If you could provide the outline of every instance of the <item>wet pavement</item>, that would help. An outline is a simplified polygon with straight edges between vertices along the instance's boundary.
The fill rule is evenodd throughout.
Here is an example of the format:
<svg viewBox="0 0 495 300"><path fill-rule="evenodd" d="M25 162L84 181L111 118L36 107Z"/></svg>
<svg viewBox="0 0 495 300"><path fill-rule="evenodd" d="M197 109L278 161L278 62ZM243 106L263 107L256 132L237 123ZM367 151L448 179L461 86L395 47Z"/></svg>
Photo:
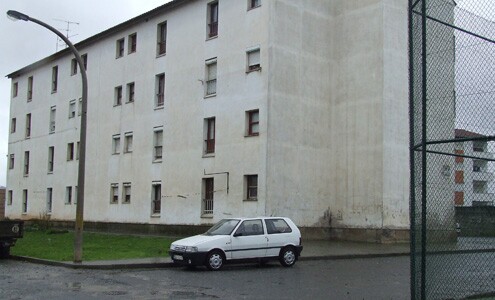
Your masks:
<svg viewBox="0 0 495 300"><path fill-rule="evenodd" d="M346 259L359 258L366 258L396 256L405 256L409 255L409 244L404 243L400 244L381 244L320 240L310 240L308 241L303 241L304 248L300 258L301 261L310 260ZM71 262L60 262L24 257L13 257L14 259L50 265L74 268L105 269L140 268L157 268L174 267L170 258L166 257L145 258L139 259L115 260L91 261L84 261L79 264Z"/></svg>

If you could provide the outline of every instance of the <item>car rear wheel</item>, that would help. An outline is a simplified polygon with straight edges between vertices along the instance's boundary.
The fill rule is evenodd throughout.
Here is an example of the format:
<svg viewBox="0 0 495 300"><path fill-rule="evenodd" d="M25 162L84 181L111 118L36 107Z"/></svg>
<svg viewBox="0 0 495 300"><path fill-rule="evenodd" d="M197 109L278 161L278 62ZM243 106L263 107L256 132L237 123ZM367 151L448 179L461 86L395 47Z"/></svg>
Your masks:
<svg viewBox="0 0 495 300"><path fill-rule="evenodd" d="M214 271L220 270L222 268L224 261L224 257L220 250L212 250L208 255L206 259L206 266L209 270Z"/></svg>
<svg viewBox="0 0 495 300"><path fill-rule="evenodd" d="M279 260L282 266L286 267L290 267L294 265L296 261L297 257L296 253L293 247L287 247L283 249L282 249L279 256Z"/></svg>

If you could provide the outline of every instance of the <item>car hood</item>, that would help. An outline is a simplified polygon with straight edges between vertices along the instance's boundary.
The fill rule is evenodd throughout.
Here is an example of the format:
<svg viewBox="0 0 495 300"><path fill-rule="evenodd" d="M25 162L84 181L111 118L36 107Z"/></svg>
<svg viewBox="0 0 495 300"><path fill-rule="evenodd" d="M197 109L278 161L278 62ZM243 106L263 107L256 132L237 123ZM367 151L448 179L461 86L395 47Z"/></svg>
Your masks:
<svg viewBox="0 0 495 300"><path fill-rule="evenodd" d="M229 236L225 235L215 235L211 236L207 235L197 235L190 237L186 238L173 242L172 245L187 246L197 246L201 244L208 243L224 239L229 239Z"/></svg>

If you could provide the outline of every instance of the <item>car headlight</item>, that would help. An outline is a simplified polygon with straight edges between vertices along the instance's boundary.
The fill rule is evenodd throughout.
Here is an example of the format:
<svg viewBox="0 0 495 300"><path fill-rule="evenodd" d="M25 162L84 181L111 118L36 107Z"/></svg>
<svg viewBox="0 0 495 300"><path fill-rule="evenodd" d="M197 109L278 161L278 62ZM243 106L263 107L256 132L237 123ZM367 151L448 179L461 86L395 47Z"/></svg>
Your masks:
<svg viewBox="0 0 495 300"><path fill-rule="evenodd" d="M196 247L191 246L187 246L186 248L186 252L198 252L198 248Z"/></svg>

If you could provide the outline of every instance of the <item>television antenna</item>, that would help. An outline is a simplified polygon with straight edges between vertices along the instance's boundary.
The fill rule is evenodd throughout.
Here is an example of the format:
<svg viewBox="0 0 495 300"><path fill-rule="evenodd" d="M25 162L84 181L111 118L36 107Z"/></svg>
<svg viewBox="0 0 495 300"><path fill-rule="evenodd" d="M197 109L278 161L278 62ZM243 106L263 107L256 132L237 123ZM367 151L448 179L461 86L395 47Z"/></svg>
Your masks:
<svg viewBox="0 0 495 300"><path fill-rule="evenodd" d="M64 28L59 28L57 29L65 33L65 35L67 39L69 39L73 37L79 35L77 34L70 35L71 29L71 25L80 25L80 23L72 21L60 19L52 19L55 21L62 22L66 24L66 27ZM56 48L56 52L58 52L59 45L65 48L67 48L67 45L57 36Z"/></svg>

